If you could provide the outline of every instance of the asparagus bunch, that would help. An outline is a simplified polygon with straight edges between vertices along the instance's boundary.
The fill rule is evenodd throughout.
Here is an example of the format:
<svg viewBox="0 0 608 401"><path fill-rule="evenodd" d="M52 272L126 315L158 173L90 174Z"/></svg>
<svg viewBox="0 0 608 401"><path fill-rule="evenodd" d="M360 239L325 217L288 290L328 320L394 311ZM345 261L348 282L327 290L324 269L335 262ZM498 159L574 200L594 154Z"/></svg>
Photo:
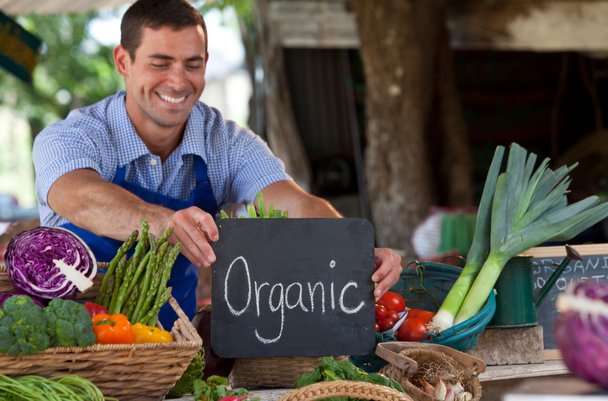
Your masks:
<svg viewBox="0 0 608 401"><path fill-rule="evenodd" d="M158 239L149 233L149 226L145 219L142 223L141 237L136 229L121 246L110 263L101 285L96 302L107 308L110 314L119 313L124 313L132 324L138 322L148 325L156 325L160 308L167 302L171 294L171 288L167 286L172 267L181 250L181 243L169 244L168 239L172 233L172 228L167 229ZM135 244L135 248L130 257L129 252Z"/></svg>

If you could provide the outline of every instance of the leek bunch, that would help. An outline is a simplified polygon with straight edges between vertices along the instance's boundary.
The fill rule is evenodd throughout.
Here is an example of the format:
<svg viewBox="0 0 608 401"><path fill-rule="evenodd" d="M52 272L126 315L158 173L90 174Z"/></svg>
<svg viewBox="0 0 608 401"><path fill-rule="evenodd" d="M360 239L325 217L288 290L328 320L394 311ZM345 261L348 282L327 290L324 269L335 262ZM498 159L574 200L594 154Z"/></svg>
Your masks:
<svg viewBox="0 0 608 401"><path fill-rule="evenodd" d="M549 168L550 159L546 158L536 167L537 155L529 152L514 142L510 147L505 171L496 176L501 164L503 150L498 147L487 176L483 194L479 205L475 236L467 258L465 267L431 323L430 328L437 332L469 319L481 310L494 286L505 264L513 257L529 249L548 241L562 241L572 238L587 228L608 217L608 202L599 203L598 196L591 196L569 205L567 201L568 188L571 182L569 174L576 165L559 167L556 171Z"/></svg>

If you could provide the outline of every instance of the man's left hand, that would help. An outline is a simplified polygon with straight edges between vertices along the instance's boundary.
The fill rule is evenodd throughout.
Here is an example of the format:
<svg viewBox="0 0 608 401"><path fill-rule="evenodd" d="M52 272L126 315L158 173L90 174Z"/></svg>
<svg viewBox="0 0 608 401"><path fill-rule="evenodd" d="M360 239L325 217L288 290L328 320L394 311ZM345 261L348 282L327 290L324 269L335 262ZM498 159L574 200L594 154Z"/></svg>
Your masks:
<svg viewBox="0 0 608 401"><path fill-rule="evenodd" d="M375 270L372 276L372 281L377 284L374 290L374 297L377 300L396 283L400 276L402 270L401 261L401 257L391 249L387 248L375 248Z"/></svg>

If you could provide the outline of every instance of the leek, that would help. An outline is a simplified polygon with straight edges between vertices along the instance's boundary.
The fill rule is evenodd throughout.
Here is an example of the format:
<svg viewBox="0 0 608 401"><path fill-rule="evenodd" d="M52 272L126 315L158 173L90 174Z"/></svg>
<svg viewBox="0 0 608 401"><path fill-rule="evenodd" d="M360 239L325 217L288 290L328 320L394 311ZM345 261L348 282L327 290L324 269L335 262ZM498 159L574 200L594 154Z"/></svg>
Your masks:
<svg viewBox="0 0 608 401"><path fill-rule="evenodd" d="M509 259L533 247L551 240L567 240L589 227L608 217L608 202L600 203L598 196L591 196L569 205L567 203L567 191L571 181L568 174L577 165L561 167L554 171L549 168L549 159L544 159L535 170L536 156L514 142L510 147L506 169L498 178L492 204L490 233L489 254L464 299L454 321L455 325L470 318L481 310L494 286L503 268Z"/></svg>
<svg viewBox="0 0 608 401"><path fill-rule="evenodd" d="M479 271L489 252L489 242L491 210L497 179L500 173L502 161L505 149L503 146L498 146L495 151L485 182L477 213L473 238L471 245L468 252L465 265L460 275L448 293L442 304L429 325L429 330L435 332L439 332L452 326L455 318L467 293Z"/></svg>

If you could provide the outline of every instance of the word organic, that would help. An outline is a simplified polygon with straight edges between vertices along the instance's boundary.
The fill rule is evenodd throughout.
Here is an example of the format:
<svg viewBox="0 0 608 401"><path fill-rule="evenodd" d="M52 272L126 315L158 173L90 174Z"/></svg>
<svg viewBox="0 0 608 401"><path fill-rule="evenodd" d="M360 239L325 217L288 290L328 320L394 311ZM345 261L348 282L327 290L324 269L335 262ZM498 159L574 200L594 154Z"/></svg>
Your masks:
<svg viewBox="0 0 608 401"><path fill-rule="evenodd" d="M279 341L283 334L286 317L286 310L297 310L304 313L319 313L323 316L328 309L332 312L343 313L347 315L353 315L362 310L366 303L355 291L358 287L357 283L351 280L341 283L317 281L293 282L287 283L279 282L273 283L252 279L251 272L247 261L243 256L239 256L230 263L224 281L224 299L230 312L234 316L240 316L246 313L255 313L256 318L262 318L265 313L276 314L276 320L273 324L274 328L252 328L257 339L264 344L270 344ZM234 297L231 289L244 288L246 292L243 298L243 290L233 290L238 291ZM337 266L335 260L330 260L329 269L333 269ZM268 318L259 320L268 323Z"/></svg>

